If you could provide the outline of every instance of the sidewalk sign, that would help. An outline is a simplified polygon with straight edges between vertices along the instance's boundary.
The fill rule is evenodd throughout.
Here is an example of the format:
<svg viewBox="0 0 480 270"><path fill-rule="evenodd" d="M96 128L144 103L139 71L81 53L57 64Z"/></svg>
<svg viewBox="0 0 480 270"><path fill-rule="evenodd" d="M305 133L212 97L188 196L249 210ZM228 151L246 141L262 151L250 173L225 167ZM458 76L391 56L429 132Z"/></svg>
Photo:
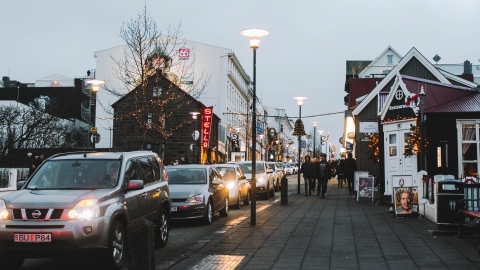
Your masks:
<svg viewBox="0 0 480 270"><path fill-rule="evenodd" d="M359 175L358 179L357 190L357 201L358 201L360 197L365 197L372 198L372 202L374 202L374 176L368 175Z"/></svg>
<svg viewBox="0 0 480 270"><path fill-rule="evenodd" d="M418 201L418 191L417 187L395 187L394 191L395 211L394 212L396 217L418 217L419 215L418 208L419 210Z"/></svg>
<svg viewBox="0 0 480 270"><path fill-rule="evenodd" d="M355 171L354 174L354 181L353 186L355 191L359 190L358 189L358 179L360 175L364 175L368 176L368 171Z"/></svg>

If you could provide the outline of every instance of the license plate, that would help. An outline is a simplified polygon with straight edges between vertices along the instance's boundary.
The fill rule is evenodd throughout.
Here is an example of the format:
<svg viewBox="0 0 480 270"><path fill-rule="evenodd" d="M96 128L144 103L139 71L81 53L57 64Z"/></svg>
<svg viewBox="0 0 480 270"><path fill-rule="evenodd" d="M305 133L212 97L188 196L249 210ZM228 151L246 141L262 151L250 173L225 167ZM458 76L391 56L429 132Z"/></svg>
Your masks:
<svg viewBox="0 0 480 270"><path fill-rule="evenodd" d="M51 242L51 234L14 234L14 242Z"/></svg>
<svg viewBox="0 0 480 270"><path fill-rule="evenodd" d="M173 212L177 211L177 207L172 207L171 210L171 212Z"/></svg>

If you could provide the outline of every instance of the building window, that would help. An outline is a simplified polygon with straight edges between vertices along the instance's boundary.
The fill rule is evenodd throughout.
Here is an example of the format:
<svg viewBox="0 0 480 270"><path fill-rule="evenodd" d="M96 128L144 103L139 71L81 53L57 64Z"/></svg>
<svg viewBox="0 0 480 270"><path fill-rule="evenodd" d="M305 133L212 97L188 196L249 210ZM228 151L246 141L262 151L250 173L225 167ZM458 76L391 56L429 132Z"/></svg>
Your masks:
<svg viewBox="0 0 480 270"><path fill-rule="evenodd" d="M391 65L392 63L393 65L393 55L387 55L387 64Z"/></svg>
<svg viewBox="0 0 480 270"><path fill-rule="evenodd" d="M459 176L469 176L478 177L479 160L478 160L480 148L480 141L479 137L480 127L480 120L462 120L457 122L457 132L459 140L460 140L458 152L459 160Z"/></svg>

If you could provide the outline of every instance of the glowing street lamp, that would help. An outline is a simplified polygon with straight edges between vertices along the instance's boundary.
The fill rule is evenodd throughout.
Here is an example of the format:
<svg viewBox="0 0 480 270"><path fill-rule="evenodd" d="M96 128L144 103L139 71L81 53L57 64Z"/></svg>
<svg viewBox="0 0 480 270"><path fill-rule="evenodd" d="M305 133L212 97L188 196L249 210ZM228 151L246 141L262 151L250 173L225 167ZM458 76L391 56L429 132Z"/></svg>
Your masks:
<svg viewBox="0 0 480 270"><path fill-rule="evenodd" d="M91 109L92 113L92 121L91 119L92 126L90 129L92 133L93 137L92 138L92 147L93 151L95 149L95 145L97 141L97 133L98 131L96 125L96 112L97 94L100 89L100 86L105 83L105 81L99 80L95 79L88 80L85 82L91 85L92 93L93 104L93 108Z"/></svg>
<svg viewBox="0 0 480 270"><path fill-rule="evenodd" d="M257 101L256 92L256 51L259 47L260 37L268 35L270 33L266 30L260 29L248 29L241 31L242 35L250 37L250 46L253 50L253 89L252 120L252 141L255 137L253 132L256 132L256 99ZM252 168L251 191L251 225L254 226L256 225L256 141L252 145Z"/></svg>
<svg viewBox="0 0 480 270"><path fill-rule="evenodd" d="M297 103L299 107L299 118L295 123L293 136L298 136L298 167L300 171L301 163L300 165L301 159L301 136L302 136L306 135L303 123L301 119L301 108L305 99L308 99L305 97L294 97L294 99L297 99ZM297 194L300 194L300 173L297 173L298 182L297 185Z"/></svg>

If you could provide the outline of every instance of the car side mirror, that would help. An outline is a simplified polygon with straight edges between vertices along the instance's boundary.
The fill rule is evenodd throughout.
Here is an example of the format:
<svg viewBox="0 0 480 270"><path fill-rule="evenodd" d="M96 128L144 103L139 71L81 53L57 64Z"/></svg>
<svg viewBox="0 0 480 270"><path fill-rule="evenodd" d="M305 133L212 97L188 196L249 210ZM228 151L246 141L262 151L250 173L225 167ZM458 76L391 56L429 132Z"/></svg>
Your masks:
<svg viewBox="0 0 480 270"><path fill-rule="evenodd" d="M140 190L144 188L144 184L143 180L131 180L128 182L127 189L128 190Z"/></svg>
<svg viewBox="0 0 480 270"><path fill-rule="evenodd" d="M26 181L24 180L20 181L18 181L16 186L17 190L20 190L22 187L23 189L23 187L26 183Z"/></svg>
<svg viewBox="0 0 480 270"><path fill-rule="evenodd" d="M246 180L246 177L242 175L242 176L239 177L239 180Z"/></svg>
<svg viewBox="0 0 480 270"><path fill-rule="evenodd" d="M212 184L217 185L223 184L223 180L216 179L212 181Z"/></svg>

